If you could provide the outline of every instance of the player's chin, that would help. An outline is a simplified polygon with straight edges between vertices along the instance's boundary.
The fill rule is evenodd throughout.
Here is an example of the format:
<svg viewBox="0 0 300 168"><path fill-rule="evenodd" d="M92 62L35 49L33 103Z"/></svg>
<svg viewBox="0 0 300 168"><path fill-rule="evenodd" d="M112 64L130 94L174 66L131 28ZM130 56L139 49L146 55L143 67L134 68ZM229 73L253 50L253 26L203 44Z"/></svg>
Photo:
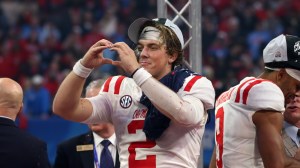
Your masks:
<svg viewBox="0 0 300 168"><path fill-rule="evenodd" d="M146 71L151 72L152 71L150 66L148 65L144 65L146 66L142 66Z"/></svg>

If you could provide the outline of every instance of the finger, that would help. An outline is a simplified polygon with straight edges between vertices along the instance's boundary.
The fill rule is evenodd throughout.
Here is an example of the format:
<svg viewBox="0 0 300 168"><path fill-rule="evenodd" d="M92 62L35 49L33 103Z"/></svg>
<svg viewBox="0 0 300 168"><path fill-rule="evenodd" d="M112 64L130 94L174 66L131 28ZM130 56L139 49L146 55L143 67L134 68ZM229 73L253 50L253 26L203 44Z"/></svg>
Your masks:
<svg viewBox="0 0 300 168"><path fill-rule="evenodd" d="M105 46L110 47L114 44L113 43L105 39L102 39L100 40L93 45L92 45L91 49L92 48L99 46Z"/></svg>
<svg viewBox="0 0 300 168"><path fill-rule="evenodd" d="M120 48L112 47L108 49L111 51L114 51L118 53L120 53L121 49Z"/></svg>
<svg viewBox="0 0 300 168"><path fill-rule="evenodd" d="M102 64L112 64L113 66L113 60L108 58L103 58L102 60Z"/></svg>
<svg viewBox="0 0 300 168"><path fill-rule="evenodd" d="M113 61L112 64L113 65L118 67L124 70L125 70L125 68L121 62L122 61Z"/></svg>
<svg viewBox="0 0 300 168"><path fill-rule="evenodd" d="M119 68L122 64L121 61L114 61L113 60L112 65L119 66Z"/></svg>
<svg viewBox="0 0 300 168"><path fill-rule="evenodd" d="M126 43L122 42L118 42L114 44L111 46L111 48L116 50L118 49L127 50L125 49L130 49L130 48Z"/></svg>
<svg viewBox="0 0 300 168"><path fill-rule="evenodd" d="M110 47L120 47L121 46L121 42L117 42L111 45L113 46Z"/></svg>
<svg viewBox="0 0 300 168"><path fill-rule="evenodd" d="M110 47L106 46L99 46L97 47L91 48L90 51L91 52L94 54L97 54Z"/></svg>
<svg viewBox="0 0 300 168"><path fill-rule="evenodd" d="M86 54L84 56L81 62L84 66L89 67L90 61L96 58L96 59L98 58L102 58L101 52L105 49L109 47L106 46L100 46L98 47L90 48Z"/></svg>
<svg viewBox="0 0 300 168"><path fill-rule="evenodd" d="M131 49L131 47L124 42L119 42L115 44L118 45L124 49Z"/></svg>

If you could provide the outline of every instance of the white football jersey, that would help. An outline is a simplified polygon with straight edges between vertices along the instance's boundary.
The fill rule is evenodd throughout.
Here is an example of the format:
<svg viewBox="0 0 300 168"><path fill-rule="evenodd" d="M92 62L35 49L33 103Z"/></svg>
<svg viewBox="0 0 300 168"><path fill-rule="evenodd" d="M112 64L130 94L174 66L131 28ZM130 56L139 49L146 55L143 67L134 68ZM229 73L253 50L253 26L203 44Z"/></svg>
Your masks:
<svg viewBox="0 0 300 168"><path fill-rule="evenodd" d="M207 112L202 119L199 119L199 125L187 127L171 121L169 126L159 138L155 141L147 140L143 128L145 117L148 109L139 102L142 95L142 89L135 83L133 79L122 76L115 76L108 79L102 87L98 96L88 99L92 102L93 108L93 113L89 119L86 122L92 123L97 122L112 122L115 127L116 134L118 145L118 150L120 158L121 168L196 168L198 164L198 158L200 154L200 150L201 142L204 131L207 118ZM200 99L203 103L205 110L212 109L214 105L214 97L215 95L213 87L210 81L206 77L190 76L185 79L183 86L182 86L177 93L180 97L188 96L192 96Z"/></svg>
<svg viewBox="0 0 300 168"><path fill-rule="evenodd" d="M258 150L256 139L256 131L255 126L252 120L252 117L255 112L261 110L273 110L281 112L285 111L284 104L284 96L280 88L270 81L252 77L246 77L239 84L220 95L216 102L215 117L215 130L216 152L216 164L218 168L264 168L262 159Z"/></svg>

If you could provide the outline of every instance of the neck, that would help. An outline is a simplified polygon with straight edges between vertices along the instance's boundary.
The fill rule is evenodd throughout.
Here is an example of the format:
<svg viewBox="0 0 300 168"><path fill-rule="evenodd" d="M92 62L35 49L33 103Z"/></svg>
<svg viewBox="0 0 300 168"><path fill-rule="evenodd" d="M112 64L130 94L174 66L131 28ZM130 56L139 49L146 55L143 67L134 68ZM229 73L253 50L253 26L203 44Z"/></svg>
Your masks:
<svg viewBox="0 0 300 168"><path fill-rule="evenodd" d="M7 108L0 108L0 116L11 119L11 120L15 121L16 117L15 113L16 115L16 113L15 109Z"/></svg>
<svg viewBox="0 0 300 168"><path fill-rule="evenodd" d="M15 121L15 119L13 119L13 118L1 115L0 116L1 118L5 118Z"/></svg>
<svg viewBox="0 0 300 168"><path fill-rule="evenodd" d="M258 78L259 78L271 81L276 84L276 85L280 87L278 82L277 79L277 71L267 72L266 71L264 72L257 77Z"/></svg>
<svg viewBox="0 0 300 168"><path fill-rule="evenodd" d="M109 133L104 133L100 134L96 133L97 134L104 139L106 139L110 138L113 134L114 133L110 133L108 134Z"/></svg>

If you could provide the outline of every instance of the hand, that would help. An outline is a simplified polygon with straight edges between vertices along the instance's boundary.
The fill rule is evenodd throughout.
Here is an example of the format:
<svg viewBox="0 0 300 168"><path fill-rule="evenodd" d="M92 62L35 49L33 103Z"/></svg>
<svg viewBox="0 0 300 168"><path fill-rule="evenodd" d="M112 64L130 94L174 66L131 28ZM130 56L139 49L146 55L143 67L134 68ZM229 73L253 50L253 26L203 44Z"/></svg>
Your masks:
<svg viewBox="0 0 300 168"><path fill-rule="evenodd" d="M296 152L295 156L293 157L297 160L300 161L300 147Z"/></svg>
<svg viewBox="0 0 300 168"><path fill-rule="evenodd" d="M126 43L122 42L118 42L114 44L113 44L110 49L117 52L119 56L120 60L121 61L116 61L112 64L117 65L124 69L128 74L132 74L139 66L140 68L140 66L137 60L136 56L134 52Z"/></svg>
<svg viewBox="0 0 300 168"><path fill-rule="evenodd" d="M112 60L107 58L103 57L103 50L104 50L111 47L112 45L113 44L109 41L105 39L102 39L91 46L82 59L81 62L82 65L87 68L91 68L91 69L99 66L105 64L114 64L115 61Z"/></svg>

